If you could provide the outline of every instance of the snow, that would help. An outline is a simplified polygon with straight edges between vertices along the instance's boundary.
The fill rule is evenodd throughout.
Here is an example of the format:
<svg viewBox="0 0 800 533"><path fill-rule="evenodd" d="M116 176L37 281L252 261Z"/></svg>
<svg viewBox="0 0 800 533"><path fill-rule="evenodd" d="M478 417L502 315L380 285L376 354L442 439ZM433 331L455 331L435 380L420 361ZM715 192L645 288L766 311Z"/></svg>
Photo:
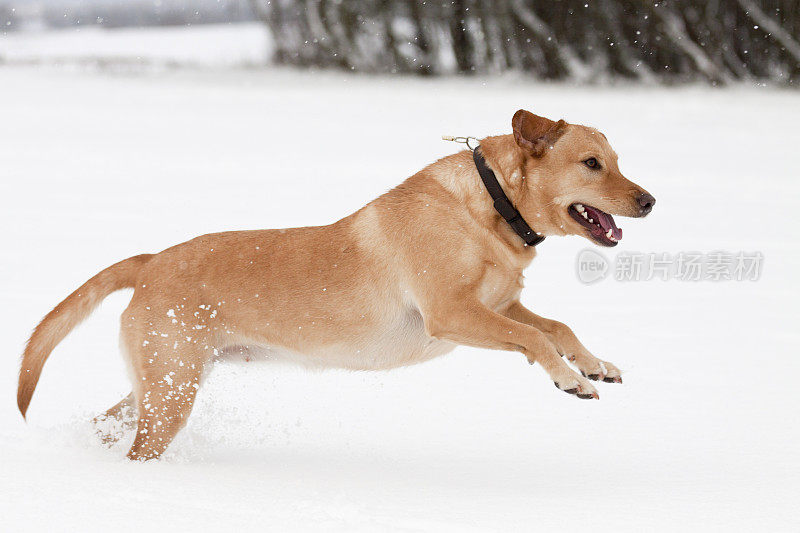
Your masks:
<svg viewBox="0 0 800 533"><path fill-rule="evenodd" d="M6 356L0 359L0 515L8 530L131 531L147 526L177 530L473 531L586 530L797 530L800 475L796 410L799 237L792 215L798 202L796 119L800 106L797 93L753 88L576 88L512 80L411 80L244 69L178 70L150 76L10 66L0 68L2 273L0 287ZM566 321L593 353L623 368L624 385L599 383L600 401L581 401L555 390L544 372L515 354L466 348L419 366L386 372L313 371L251 363L219 365L204 383L188 425L160 461L134 465L123 458L133 433L108 450L99 442L89 421L131 390L117 346L118 317L130 293L117 293L58 347L48 362L24 424L15 407L17 360L30 330L58 301L101 268L136 253L153 252L205 232L328 223L346 215L432 161L459 148L439 139L442 133L479 136L509 131L511 115L521 106L548 117L595 125L611 139L624 172L659 199L652 215L644 220L618 219L626 235L614 252L758 251L764 254L764 272L757 282L604 281L585 286L576 279L575 259L591 243L576 237L547 239L527 275L524 303L542 315Z"/></svg>

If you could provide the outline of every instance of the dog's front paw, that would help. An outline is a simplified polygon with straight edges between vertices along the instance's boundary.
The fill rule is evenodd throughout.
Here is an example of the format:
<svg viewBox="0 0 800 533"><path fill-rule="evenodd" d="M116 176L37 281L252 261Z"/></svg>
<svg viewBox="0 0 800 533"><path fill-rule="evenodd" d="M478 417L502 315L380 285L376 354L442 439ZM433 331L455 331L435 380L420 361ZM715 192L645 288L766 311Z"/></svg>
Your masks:
<svg viewBox="0 0 800 533"><path fill-rule="evenodd" d="M588 373L583 370L580 371L584 376L592 380L601 380L607 383L622 383L621 372L616 366L608 362L598 360L598 370Z"/></svg>
<svg viewBox="0 0 800 533"><path fill-rule="evenodd" d="M571 373L554 380L554 383L557 388L569 394L573 394L582 399L590 399L592 398L599 399L599 394L591 383L587 379L577 375L573 372L569 372Z"/></svg>
<svg viewBox="0 0 800 533"><path fill-rule="evenodd" d="M567 359L580 370L581 374L591 380L596 381L601 380L608 383L622 383L621 372L616 366L608 362L599 359L588 353L578 353L574 355L567 355Z"/></svg>
<svg viewBox="0 0 800 533"><path fill-rule="evenodd" d="M622 383L621 372L616 366L610 363L605 361L601 361L601 367L605 370L604 375L602 378L604 382L611 383Z"/></svg>

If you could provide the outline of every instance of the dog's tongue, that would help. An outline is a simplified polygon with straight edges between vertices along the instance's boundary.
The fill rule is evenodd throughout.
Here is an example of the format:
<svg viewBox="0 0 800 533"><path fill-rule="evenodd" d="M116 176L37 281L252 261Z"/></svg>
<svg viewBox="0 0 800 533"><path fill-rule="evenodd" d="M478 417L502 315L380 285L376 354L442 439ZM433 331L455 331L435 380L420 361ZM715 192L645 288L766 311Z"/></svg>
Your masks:
<svg viewBox="0 0 800 533"><path fill-rule="evenodd" d="M622 230L617 227L612 216L602 211L596 209L592 209L595 219L601 226L604 232L607 233L609 229L612 230L613 237L617 240L622 240Z"/></svg>

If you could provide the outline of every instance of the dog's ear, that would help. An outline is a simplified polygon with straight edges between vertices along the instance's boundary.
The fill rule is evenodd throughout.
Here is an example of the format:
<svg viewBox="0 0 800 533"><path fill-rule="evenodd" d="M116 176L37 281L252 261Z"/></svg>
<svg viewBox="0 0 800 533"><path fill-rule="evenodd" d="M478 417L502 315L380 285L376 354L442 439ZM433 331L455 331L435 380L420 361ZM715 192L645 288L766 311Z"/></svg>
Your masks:
<svg viewBox="0 0 800 533"><path fill-rule="evenodd" d="M567 124L563 119L556 122L546 118L536 115L526 110L520 109L514 115L512 119L512 126L515 140L519 147L528 152L535 157L541 157L547 148L553 145L566 129Z"/></svg>

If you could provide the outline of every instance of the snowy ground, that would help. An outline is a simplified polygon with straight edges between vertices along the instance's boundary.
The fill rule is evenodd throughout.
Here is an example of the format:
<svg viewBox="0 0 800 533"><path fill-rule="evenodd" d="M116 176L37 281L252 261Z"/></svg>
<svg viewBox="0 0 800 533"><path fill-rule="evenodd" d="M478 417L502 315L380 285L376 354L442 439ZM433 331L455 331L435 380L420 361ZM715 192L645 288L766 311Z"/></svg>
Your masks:
<svg viewBox="0 0 800 533"><path fill-rule="evenodd" d="M583 89L508 81L406 81L271 71L186 71L145 77L6 66L0 70L0 223L3 238L0 317L7 350L0 363L0 516L7 529L83 531L173 530L472 531L798 530L800 486L797 409L799 236L793 216L799 197L796 124L800 103L797 93L754 89ZM518 107L602 128L620 155L623 171L658 197L653 215L645 220L621 220L626 236L615 252L762 251L766 261L759 282L603 282L586 286L575 278L575 257L590 243L579 238L547 239L529 272L524 302L541 314L568 322L590 349L624 369L624 385L599 385L601 401L580 401L555 390L543 371L514 354L462 348L443 358L416 367L383 373L314 372L274 366L217 366L205 386L189 423L162 461L133 465L123 458L129 439L109 450L99 444L88 421L130 390L116 344L117 318L130 294L116 293L52 354L24 424L14 405L18 358L30 329L59 300L101 268L136 253L154 251L211 231L328 223L347 214L456 146L439 140L441 133L482 135L509 131L510 117Z"/></svg>

